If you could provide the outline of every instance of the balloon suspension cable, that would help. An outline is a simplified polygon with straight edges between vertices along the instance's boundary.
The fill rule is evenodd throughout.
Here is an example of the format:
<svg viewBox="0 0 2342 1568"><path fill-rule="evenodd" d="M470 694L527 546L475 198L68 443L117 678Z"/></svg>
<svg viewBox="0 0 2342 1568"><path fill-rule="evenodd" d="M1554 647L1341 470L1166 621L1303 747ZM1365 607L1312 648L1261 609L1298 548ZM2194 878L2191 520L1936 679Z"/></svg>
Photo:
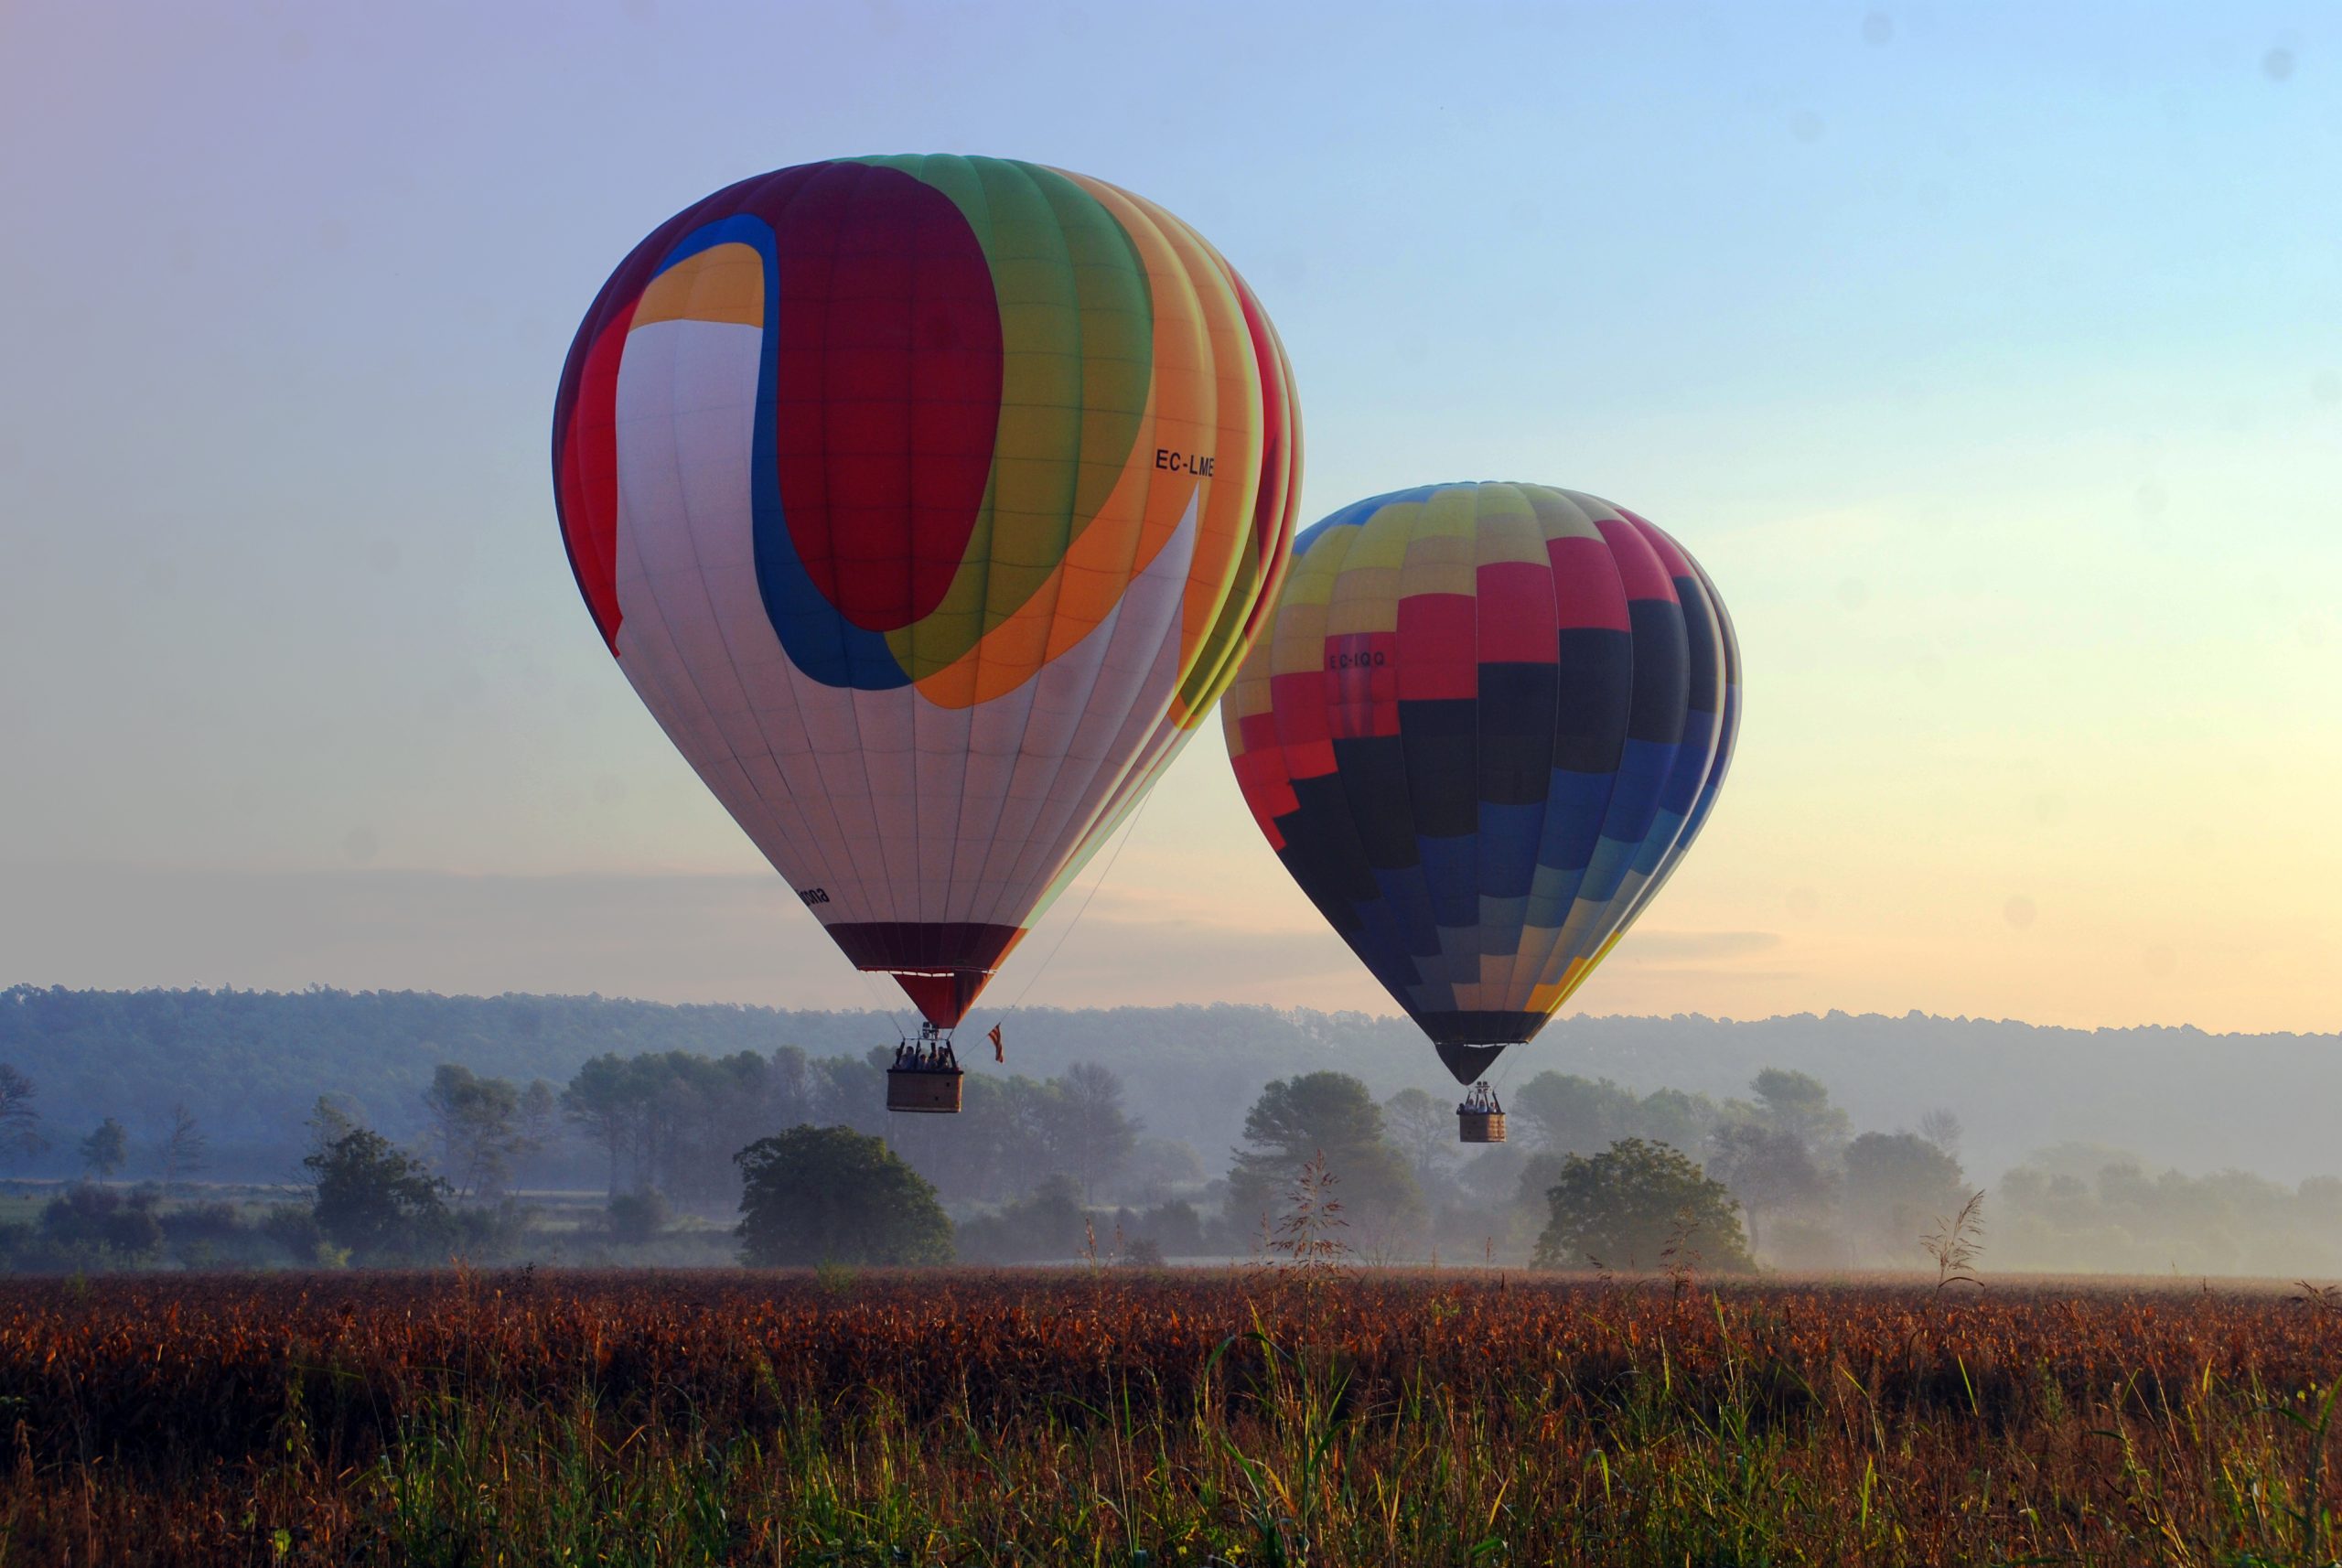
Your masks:
<svg viewBox="0 0 2342 1568"><path fill-rule="evenodd" d="M1508 1051L1499 1058L1494 1076L1490 1082L1491 1089L1500 1094L1509 1080L1509 1075L1515 1064L1511 1051Z"/></svg>
<svg viewBox="0 0 2342 1568"><path fill-rule="evenodd" d="M1016 1010L1050 965L1074 928L1079 925L1098 891L1109 875L1130 841L1153 798L1151 788L1141 799L1105 864L1092 882L1080 907L1065 926L1039 966L1018 992L1015 999L1005 1005L994 1018L995 1026Z"/></svg>
<svg viewBox="0 0 2342 1568"><path fill-rule="evenodd" d="M904 1016L885 1000L884 993L872 980L870 972L856 968L854 972L862 983L874 1010L886 1014L897 1029L898 1042L908 1038L912 1031L907 1027Z"/></svg>

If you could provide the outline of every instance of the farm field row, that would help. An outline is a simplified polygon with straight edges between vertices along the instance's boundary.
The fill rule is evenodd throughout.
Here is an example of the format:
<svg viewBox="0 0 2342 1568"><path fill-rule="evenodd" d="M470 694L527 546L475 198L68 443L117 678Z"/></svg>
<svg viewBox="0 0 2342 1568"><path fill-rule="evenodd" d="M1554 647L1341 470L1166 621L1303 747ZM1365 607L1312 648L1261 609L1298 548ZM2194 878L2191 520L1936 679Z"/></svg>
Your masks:
<svg viewBox="0 0 2342 1568"><path fill-rule="evenodd" d="M0 1563L1061 1562L1185 1563L2327 1563L2337 1545L2329 1513L2342 1471L2325 1438L2342 1357L2342 1308L2307 1288L2036 1282L1950 1293L1907 1282L1635 1282L1515 1274L1213 1271L846 1273L494 1273L160 1276L0 1283L0 1401L13 1431Z"/></svg>

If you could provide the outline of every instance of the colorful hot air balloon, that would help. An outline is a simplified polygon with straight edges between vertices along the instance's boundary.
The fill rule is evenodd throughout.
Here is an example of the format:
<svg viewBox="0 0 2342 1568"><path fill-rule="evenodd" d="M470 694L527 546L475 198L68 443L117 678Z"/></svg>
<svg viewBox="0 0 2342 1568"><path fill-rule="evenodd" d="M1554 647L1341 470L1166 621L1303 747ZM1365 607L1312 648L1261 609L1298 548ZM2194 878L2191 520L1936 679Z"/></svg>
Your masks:
<svg viewBox="0 0 2342 1568"><path fill-rule="evenodd" d="M573 341L554 410L553 459L561 528L578 585L607 646L671 739L856 967L893 973L934 1026L952 1026L1032 921L1136 802L1231 678L1288 558L1300 444L1289 369L1272 326L1241 277L1185 223L1139 197L1080 175L987 157L901 156L819 162L747 179L694 204L651 232L608 279Z"/></svg>
<svg viewBox="0 0 2342 1568"><path fill-rule="evenodd" d="M1332 514L1301 534L1279 603L1223 704L1223 724L1240 785L1263 832L1298 884L1431 1039L1458 1082L1472 1083L1508 1045L1528 1041L1585 980L1651 897L1706 820L1727 768L1737 726L1738 654L1730 622L1706 575L1673 540L1639 516L1591 496L1522 483L1435 486L1375 497Z"/></svg>

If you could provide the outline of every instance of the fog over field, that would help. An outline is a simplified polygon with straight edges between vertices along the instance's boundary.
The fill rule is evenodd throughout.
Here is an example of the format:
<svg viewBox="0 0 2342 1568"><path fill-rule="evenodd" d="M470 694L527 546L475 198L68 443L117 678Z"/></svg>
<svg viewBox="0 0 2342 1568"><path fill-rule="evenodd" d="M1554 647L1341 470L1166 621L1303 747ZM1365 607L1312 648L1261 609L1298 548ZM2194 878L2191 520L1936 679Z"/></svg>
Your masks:
<svg viewBox="0 0 2342 1568"><path fill-rule="evenodd" d="M2079 1031L1988 1020L1833 1014L1763 1019L1567 1017L1503 1059L1492 1078L1515 1112L1512 1143L1466 1156L1434 1119L1409 1136L1390 1103L1404 1090L1425 1090L1439 1116L1456 1091L1405 1020L1241 1005L1012 1012L1003 1019L1005 1064L970 1049L971 1115L949 1120L886 1116L870 1053L892 1051L899 1027L891 1014L661 1004L587 996L446 997L416 993L75 992L22 987L0 993L0 1058L34 1081L48 1149L16 1157L11 1175L60 1178L79 1172L75 1140L106 1116L129 1130L128 1179L154 1176L170 1114L184 1106L206 1129L213 1179L294 1180L320 1095L398 1141L432 1147L426 1093L443 1066L557 1092L595 1058L661 1060L670 1079L696 1063L754 1081L710 1116L700 1176L646 1165L627 1180L658 1184L714 1221L737 1199L729 1146L800 1121L842 1122L889 1136L966 1219L1011 1211L1078 1159L1050 1141L1070 1113L1046 1098L1086 1063L1112 1073L1136 1137L1110 1166L1084 1170L1085 1201L1130 1212L1181 1202L1203 1214L1202 1246L1241 1247L1245 1223L1222 1178L1244 1143L1247 1113L1271 1081L1330 1071L1361 1079L1415 1161L1415 1235L1533 1237L1529 1214L1561 1158L1636 1136L1671 1143L1722 1171L1723 1129L1741 1122L1793 1133L1839 1195L1767 1205L1756 1185L1743 1196L1767 1262L1806 1265L1917 1263L1917 1235L1948 1197L1982 1187L1997 1260L2009 1266L2283 1274L2342 1272L2342 1161L2331 1134L2331 1108L2342 1100L2342 1037L2208 1034L2186 1027ZM622 1180L576 1125L545 1114L521 1186L593 1191ZM1876 1153L1934 1149L1953 1163L1880 1208L1869 1243L1854 1244L1842 1207L1862 1202L1864 1135ZM1756 1086L1762 1073L1812 1079L1812 1103L1788 1109Z"/></svg>

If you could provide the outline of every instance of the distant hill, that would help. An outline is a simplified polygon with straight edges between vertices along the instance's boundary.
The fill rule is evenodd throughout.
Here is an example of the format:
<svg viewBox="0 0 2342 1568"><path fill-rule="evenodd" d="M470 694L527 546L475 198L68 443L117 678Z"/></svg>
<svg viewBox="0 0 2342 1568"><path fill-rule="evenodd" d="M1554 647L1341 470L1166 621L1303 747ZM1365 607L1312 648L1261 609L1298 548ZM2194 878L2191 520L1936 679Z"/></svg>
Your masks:
<svg viewBox="0 0 2342 1568"><path fill-rule="evenodd" d="M563 1081L594 1055L672 1049L715 1055L796 1045L813 1056L860 1055L897 1038L890 1015L653 1004L591 996L451 997L414 993L93 992L18 987L0 993L0 1057L37 1082L45 1130L59 1148L37 1168L70 1169L70 1144L104 1115L118 1116L140 1140L183 1100L209 1130L219 1175L286 1172L304 1114L321 1092L345 1093L383 1131L407 1137L421 1126L420 1094L437 1062L456 1060L487 1075ZM1665 1086L1730 1097L1763 1066L1791 1068L1821 1079L1861 1129L1905 1129L1931 1109L1950 1109L1968 1127L1962 1155L1974 1176L1988 1181L2032 1149L2066 1141L2111 1144L2189 1171L2236 1166L2287 1181L2342 1169L2334 1121L2342 1099L2342 1035L2208 1035L2189 1027L2082 1031L1997 1021L1831 1013L1740 1022L1703 1017L1563 1019L1500 1064L1513 1083L1549 1069L1611 1079L1642 1092ZM1268 1079L1331 1067L1357 1074L1382 1095L1412 1083L1442 1094L1448 1080L1413 1027L1402 1019L1217 1004L1211 1006L1019 1011L1006 1020L1007 1068L994 1069L986 1051L967 1051L972 1069L1048 1076L1079 1059L1102 1061L1124 1078L1131 1107L1156 1134L1188 1140L1216 1167L1240 1132L1244 1110Z"/></svg>

